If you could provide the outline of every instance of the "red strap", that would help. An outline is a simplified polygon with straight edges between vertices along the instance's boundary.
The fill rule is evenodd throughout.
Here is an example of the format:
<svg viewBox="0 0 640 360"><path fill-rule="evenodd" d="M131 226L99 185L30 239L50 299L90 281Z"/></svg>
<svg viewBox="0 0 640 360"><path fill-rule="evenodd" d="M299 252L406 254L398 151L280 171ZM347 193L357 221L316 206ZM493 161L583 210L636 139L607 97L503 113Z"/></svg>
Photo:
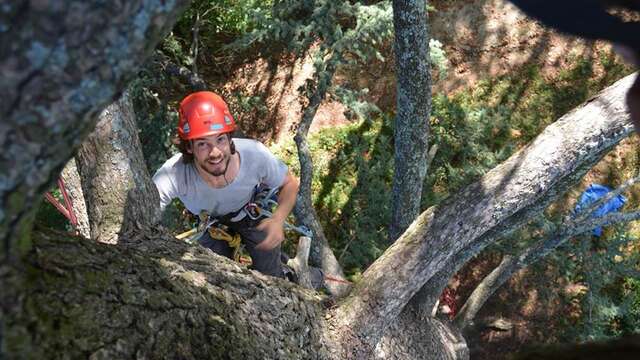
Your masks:
<svg viewBox="0 0 640 360"><path fill-rule="evenodd" d="M351 284L351 282L346 280L333 277L326 275L324 276L325 280L347 284Z"/></svg>
<svg viewBox="0 0 640 360"><path fill-rule="evenodd" d="M58 186L63 197L64 205L63 205L49 192L44 194L47 201L51 203L59 212L69 220L73 228L77 230L78 223L77 218L73 210L72 202L66 190L63 179L60 177L58 180Z"/></svg>

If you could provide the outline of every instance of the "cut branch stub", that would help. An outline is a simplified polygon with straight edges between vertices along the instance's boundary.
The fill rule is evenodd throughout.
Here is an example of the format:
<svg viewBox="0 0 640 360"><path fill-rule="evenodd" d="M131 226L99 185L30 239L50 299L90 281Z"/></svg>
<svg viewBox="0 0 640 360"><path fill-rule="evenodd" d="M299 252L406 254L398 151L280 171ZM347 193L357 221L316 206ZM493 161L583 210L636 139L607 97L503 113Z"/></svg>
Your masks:
<svg viewBox="0 0 640 360"><path fill-rule="evenodd" d="M304 236L299 238L296 257L288 261L288 265L294 269L298 278L298 283L302 286L308 288L313 288L310 274L309 270L308 261L310 250L311 238Z"/></svg>

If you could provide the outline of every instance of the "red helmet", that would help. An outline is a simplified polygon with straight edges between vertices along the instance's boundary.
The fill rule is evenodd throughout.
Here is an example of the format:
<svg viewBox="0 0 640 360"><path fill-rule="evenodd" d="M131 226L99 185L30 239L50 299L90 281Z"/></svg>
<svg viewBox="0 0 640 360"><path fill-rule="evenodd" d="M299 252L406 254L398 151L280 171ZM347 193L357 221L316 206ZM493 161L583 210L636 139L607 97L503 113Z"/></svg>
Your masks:
<svg viewBox="0 0 640 360"><path fill-rule="evenodd" d="M233 132L236 128L235 122L229 111L228 106L220 96L212 92L206 91L191 93L180 102L179 115L178 132L181 139L188 140L218 134Z"/></svg>

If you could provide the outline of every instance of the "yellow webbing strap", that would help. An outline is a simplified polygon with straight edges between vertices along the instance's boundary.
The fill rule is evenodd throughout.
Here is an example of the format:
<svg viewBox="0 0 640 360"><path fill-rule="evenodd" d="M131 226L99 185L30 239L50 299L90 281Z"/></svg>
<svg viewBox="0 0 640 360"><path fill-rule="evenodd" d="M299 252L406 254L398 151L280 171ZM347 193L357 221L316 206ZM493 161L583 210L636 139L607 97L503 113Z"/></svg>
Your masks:
<svg viewBox="0 0 640 360"><path fill-rule="evenodd" d="M188 237L197 233L197 228L193 228L193 229L187 231L176 236L177 239L182 240Z"/></svg>
<svg viewBox="0 0 640 360"><path fill-rule="evenodd" d="M212 239L217 240L227 241L230 247L234 249L234 260L238 262L240 261L241 239L240 235L236 233L233 237L228 233L222 229L215 226L211 226L208 230L210 235Z"/></svg>

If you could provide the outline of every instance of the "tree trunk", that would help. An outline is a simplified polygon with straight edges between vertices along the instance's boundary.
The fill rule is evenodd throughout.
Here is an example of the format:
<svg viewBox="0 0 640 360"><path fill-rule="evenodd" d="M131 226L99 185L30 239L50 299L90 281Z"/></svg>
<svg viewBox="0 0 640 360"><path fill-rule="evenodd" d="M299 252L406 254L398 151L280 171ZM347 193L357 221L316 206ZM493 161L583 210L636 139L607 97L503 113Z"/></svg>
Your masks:
<svg viewBox="0 0 640 360"><path fill-rule="evenodd" d="M0 15L0 68L2 75L0 111L2 119L0 123L0 165L0 251L0 258L16 263L20 254L27 252L31 244L29 236L38 202L87 134L92 130L103 107L115 100L129 78L172 25L177 16L188 4L187 0L165 1L135 0L115 3L105 6L103 1L75 1L36 2L18 1L3 3Z"/></svg>
<svg viewBox="0 0 640 360"><path fill-rule="evenodd" d="M431 87L428 32L427 23L426 0L393 0L395 38L394 47L395 52L397 87L397 112L394 125L394 142L395 146L393 187L391 200L392 216L389 233L390 242L394 241L404 232L420 213L420 208L422 189L427 170L429 122L431 107Z"/></svg>
<svg viewBox="0 0 640 360"><path fill-rule="evenodd" d="M311 187L313 176L313 162L307 141L307 136L314 117L330 85L338 63L340 54L334 52L328 60L324 63L325 67L321 70L317 68L314 75L315 87L313 93L309 95L309 102L304 108L302 118L298 126L294 139L297 146L300 165L300 189L294 212L297 219L311 229L314 235L311 251L311 259L313 263L319 264L325 274L341 279L345 277L340 265L328 243L312 203L311 196L312 192ZM349 290L351 286L338 282L327 282L326 286L331 294L337 297L343 297Z"/></svg>
<svg viewBox="0 0 640 360"><path fill-rule="evenodd" d="M159 221L159 196L146 168L137 131L132 103L127 90L119 100L108 106L101 114L95 129L83 143L76 156L88 210L92 239L103 243L116 243L119 234L144 226L149 226Z"/></svg>
<svg viewBox="0 0 640 360"><path fill-rule="evenodd" d="M72 205L72 210L76 217L78 224L76 229L80 235L86 238L90 238L90 228L86 205L81 182L76 163L75 157L70 159L62 171L61 176L65 183L65 188L71 199Z"/></svg>
<svg viewBox="0 0 640 360"><path fill-rule="evenodd" d="M352 329L350 343L366 347L377 343L388 324L388 320L397 317L407 303L426 282L455 259L456 254L507 222L514 221L512 216L533 206L565 179L571 179L584 164L593 164L622 139L630 134L632 128L624 103L624 95L636 76L632 75L621 80L578 108L548 127L528 146L517 152L506 161L489 172L478 181L464 189L442 206L429 209L419 216L404 234L363 274L363 278L342 305L335 310L333 321L334 327Z"/></svg>
<svg viewBox="0 0 640 360"><path fill-rule="evenodd" d="M16 1L3 3L0 10L0 71L2 78L0 89L0 170L0 316L0 358L12 358L9 347L17 347L20 353L24 341L31 341L29 321L17 325L8 318L21 316L26 307L36 312L40 305L25 294L27 277L32 282L43 282L55 276L55 272L41 278L42 273L24 261L33 256L31 233L37 205L84 138L93 128L100 110L115 99L127 81L170 27L189 1L179 0L170 2L139 0L112 3L105 7L104 1L72 1ZM49 328L48 338L56 338L60 329L55 326ZM58 293L60 301L75 301L72 296L66 299L64 293ZM71 312L79 310L72 304L65 310ZM95 334L107 328L103 322ZM53 354L59 354L66 349L58 348ZM44 295L56 289L45 289Z"/></svg>

